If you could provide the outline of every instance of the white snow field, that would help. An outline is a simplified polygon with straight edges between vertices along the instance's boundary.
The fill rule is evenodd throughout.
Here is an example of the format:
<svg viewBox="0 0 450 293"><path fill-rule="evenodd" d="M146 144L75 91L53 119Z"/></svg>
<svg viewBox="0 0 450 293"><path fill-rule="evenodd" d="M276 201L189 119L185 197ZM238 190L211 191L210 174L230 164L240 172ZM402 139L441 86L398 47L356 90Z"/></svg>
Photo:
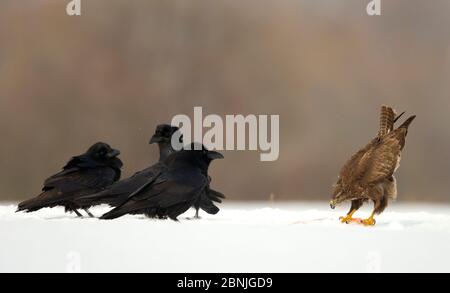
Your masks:
<svg viewBox="0 0 450 293"><path fill-rule="evenodd" d="M15 213L16 205L0 204L0 272L253 272L257 273L268 272L450 272L450 205L406 205L398 203L391 204L383 215L377 217L376 227L366 227L355 224L341 224L337 219L347 212L348 206L332 211L326 203L304 203L298 202L280 204L224 203L218 215L212 217L201 212L202 220L188 220L194 213L193 209L181 216L179 223L168 220L153 220L140 216L127 216L111 221L86 218L80 219L71 214L64 214L63 208L45 209L31 214ZM90 209L97 217L110 209L105 205ZM369 214L371 205L367 205L355 217L365 217Z"/></svg>

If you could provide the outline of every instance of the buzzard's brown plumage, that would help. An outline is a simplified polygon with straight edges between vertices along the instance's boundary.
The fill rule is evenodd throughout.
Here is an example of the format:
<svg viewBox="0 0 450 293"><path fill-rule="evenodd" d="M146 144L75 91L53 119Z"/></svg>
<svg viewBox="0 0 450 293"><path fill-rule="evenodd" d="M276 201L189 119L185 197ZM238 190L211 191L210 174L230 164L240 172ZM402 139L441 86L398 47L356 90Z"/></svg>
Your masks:
<svg viewBox="0 0 450 293"><path fill-rule="evenodd" d="M405 139L407 135L409 126L416 116L412 116L405 121L401 126L394 130L394 124L405 112L396 117L396 112L390 107L382 105L380 115L380 127L377 136L367 145L350 158L350 159L342 168L339 175L337 183L333 186L333 197L329 205L333 208L337 205L347 200L351 200L352 204L349 212L346 217L342 217L341 221L347 223L352 220L352 216L362 205L366 201L371 199L374 203L374 210L371 216L367 219L362 221L365 225L371 225L375 224L374 215L383 212L388 203L388 199L395 199L397 195L396 181L394 174L399 166L401 157L401 153L405 145Z"/></svg>

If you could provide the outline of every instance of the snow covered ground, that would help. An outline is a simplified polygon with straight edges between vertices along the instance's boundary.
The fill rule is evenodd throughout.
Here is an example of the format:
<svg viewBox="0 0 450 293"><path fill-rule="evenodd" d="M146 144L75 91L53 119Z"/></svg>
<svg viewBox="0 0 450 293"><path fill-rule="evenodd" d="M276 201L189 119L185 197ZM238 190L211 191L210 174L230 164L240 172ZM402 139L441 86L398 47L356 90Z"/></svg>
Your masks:
<svg viewBox="0 0 450 293"><path fill-rule="evenodd" d="M14 213L16 205L0 204L0 272L450 272L450 206L391 204L385 213L378 217L376 227L365 227L354 224L341 224L337 219L347 211L347 206L332 211L326 203L303 203L299 202L281 204L223 203L219 215L211 216L201 213L203 219L197 220L186 219L194 214L192 210L179 218L180 222L165 220L152 220L139 216L128 216L111 221L85 218L79 219L58 209L45 209L32 214ZM97 216L107 211L107 206L90 209ZM370 211L369 206L354 216L366 217Z"/></svg>

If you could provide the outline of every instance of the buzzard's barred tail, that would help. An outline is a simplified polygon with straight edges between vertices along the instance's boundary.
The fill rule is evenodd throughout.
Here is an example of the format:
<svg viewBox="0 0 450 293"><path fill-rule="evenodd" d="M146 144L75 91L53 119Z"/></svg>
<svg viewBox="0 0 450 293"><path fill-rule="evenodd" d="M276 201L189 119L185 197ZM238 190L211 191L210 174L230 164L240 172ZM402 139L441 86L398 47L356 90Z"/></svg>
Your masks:
<svg viewBox="0 0 450 293"><path fill-rule="evenodd" d="M395 111L390 107L384 105L381 107L380 114L380 126L378 134L379 138L387 134L391 131L393 130L393 126L395 122Z"/></svg>
<svg viewBox="0 0 450 293"><path fill-rule="evenodd" d="M398 127L400 128L404 128L408 129L408 128L412 122L416 117L416 115L414 115L410 117L400 126Z"/></svg>
<svg viewBox="0 0 450 293"><path fill-rule="evenodd" d="M380 137L384 136L386 134L387 122L387 107L383 105L381 108L380 113L380 123L378 135Z"/></svg>

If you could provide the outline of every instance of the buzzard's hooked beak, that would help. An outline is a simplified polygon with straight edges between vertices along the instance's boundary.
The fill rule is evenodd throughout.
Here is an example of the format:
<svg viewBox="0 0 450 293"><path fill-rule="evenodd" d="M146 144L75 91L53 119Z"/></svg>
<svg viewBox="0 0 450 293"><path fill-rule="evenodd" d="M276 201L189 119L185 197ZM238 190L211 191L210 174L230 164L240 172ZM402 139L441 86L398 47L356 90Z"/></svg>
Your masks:
<svg viewBox="0 0 450 293"><path fill-rule="evenodd" d="M335 209L336 205L336 201L335 200L331 200L330 203L330 207L331 209Z"/></svg>

